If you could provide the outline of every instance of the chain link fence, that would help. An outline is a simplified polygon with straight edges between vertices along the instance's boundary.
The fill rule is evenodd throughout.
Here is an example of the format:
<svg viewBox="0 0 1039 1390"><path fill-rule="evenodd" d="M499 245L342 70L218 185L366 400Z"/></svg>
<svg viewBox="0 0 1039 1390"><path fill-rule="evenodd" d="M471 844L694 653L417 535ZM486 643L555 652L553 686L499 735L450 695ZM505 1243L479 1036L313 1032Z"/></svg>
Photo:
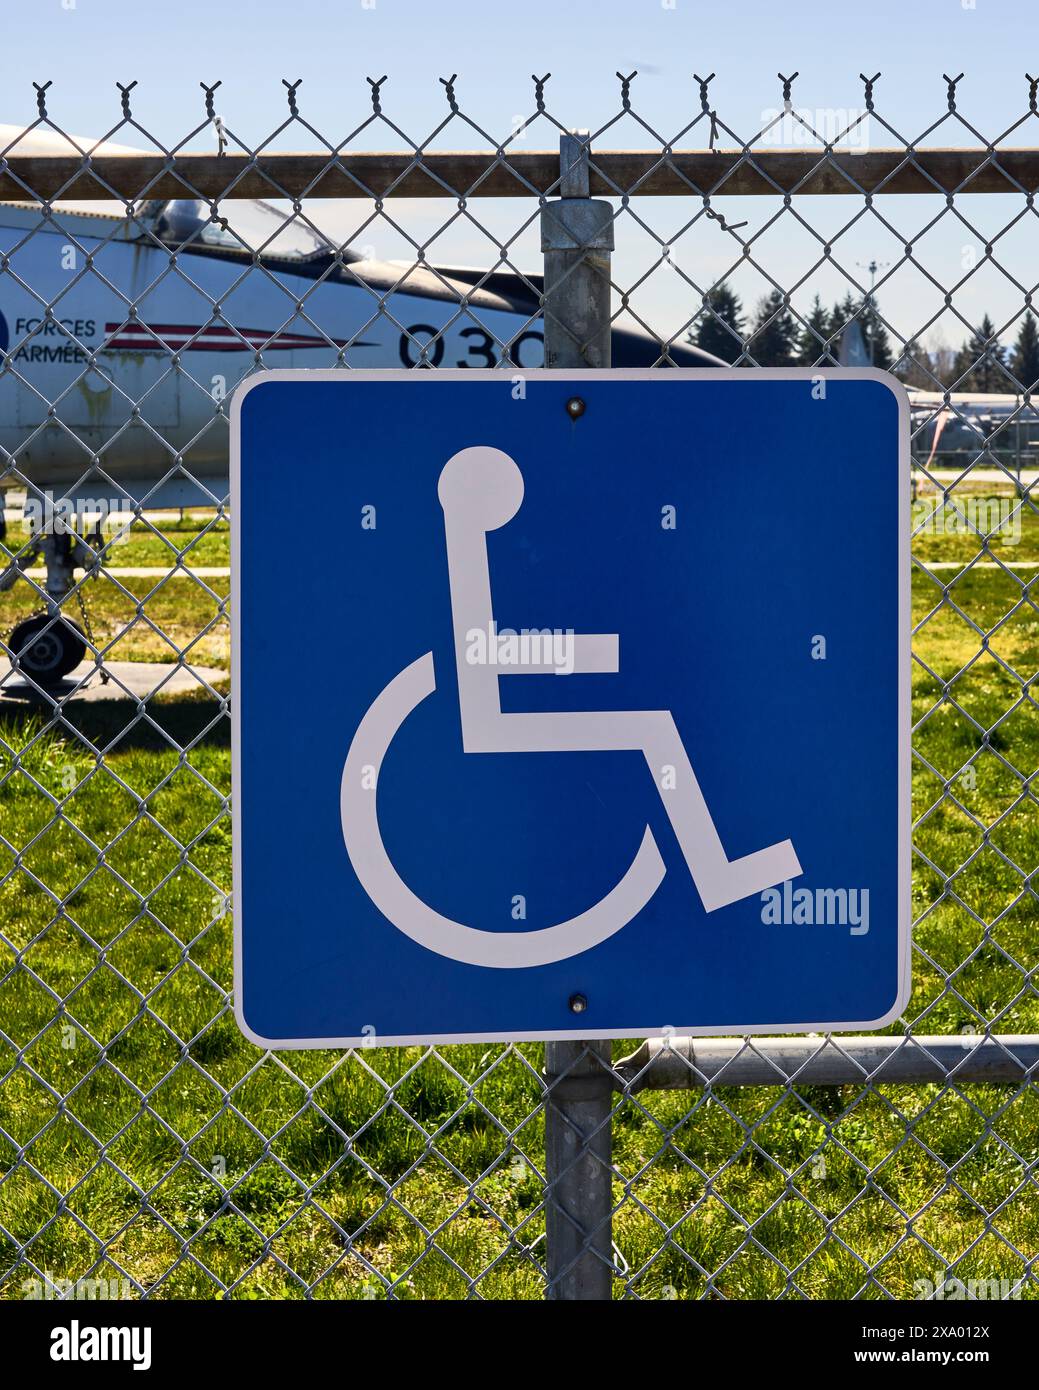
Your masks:
<svg viewBox="0 0 1039 1390"><path fill-rule="evenodd" d="M870 77L856 109L803 112L783 74L756 130L737 134L711 98L712 73L679 99L691 112L672 133L639 114L636 74L621 75L617 114L574 142L580 112L553 110L549 74L534 78L530 110L491 133L466 116L457 78L442 79L442 115L419 136L393 118L386 77L374 81L350 133L327 138L307 121L300 83L288 83L285 117L253 148L217 110L218 85L203 88L199 125L170 148L134 119L132 83L121 88L121 118L96 142L63 131L47 84L37 86L37 118L0 141L0 474L6 493L0 743L0 1287L7 1298L537 1298L580 1295L566 1280L590 1269L614 1296L640 1298L1020 1298L1037 1290L1037 863L1035 675L1039 651L1035 296L1036 78L1022 83L1022 118L1006 131L983 133L958 110L959 76L925 131L899 132L884 117ZM914 474L914 997L887 1036L580 1045L551 1063L537 1044L262 1054L238 1034L231 1009L227 491L228 399L239 382L272 366L516 369L541 365L545 330L587 357L591 337L545 305L538 230L542 207L590 192L613 205L609 308L614 365L873 363L893 369L912 391ZM271 562L291 585L311 545L335 544L321 504L297 479L270 525ZM287 722L319 696L320 662L283 635ZM556 1199L574 1165L602 1202L591 1221ZM731 524L753 503L753 477L735 484ZM546 1170L546 1110L558 1150L555 1177ZM821 526L854 523L819 498Z"/></svg>

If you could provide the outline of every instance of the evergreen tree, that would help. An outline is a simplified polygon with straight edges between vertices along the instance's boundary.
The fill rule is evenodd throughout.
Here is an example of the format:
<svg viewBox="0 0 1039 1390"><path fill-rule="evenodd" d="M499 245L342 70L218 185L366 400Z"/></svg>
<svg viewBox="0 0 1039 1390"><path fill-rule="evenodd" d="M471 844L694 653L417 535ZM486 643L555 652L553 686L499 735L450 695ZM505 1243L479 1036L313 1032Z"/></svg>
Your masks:
<svg viewBox="0 0 1039 1390"><path fill-rule="evenodd" d="M748 344L748 350L756 363L762 366L789 366L794 364L796 341L795 323L788 309L783 306L783 294L778 290L773 290L759 302L754 324Z"/></svg>
<svg viewBox="0 0 1039 1390"><path fill-rule="evenodd" d="M839 348L839 338L844 329L856 316L856 304L850 292L848 292L842 301L835 303L830 318L830 332L835 338L835 348Z"/></svg>
<svg viewBox="0 0 1039 1390"><path fill-rule="evenodd" d="M798 334L796 354L797 365L811 366L816 364L831 365L830 360L831 355L836 361L836 345L832 344L828 351L826 344L830 331L830 315L824 307L818 293L813 300L812 307Z"/></svg>
<svg viewBox="0 0 1039 1390"><path fill-rule="evenodd" d="M1039 379L1039 336L1037 332L1035 315L1029 310L1022 322L1011 356L1010 365L1017 382L1027 389L1033 387Z"/></svg>
<svg viewBox="0 0 1039 1390"><path fill-rule="evenodd" d="M1004 360L1004 350L996 340L995 328L990 318L986 313L979 328L975 330L957 355L954 370L957 391L996 393L1008 390L1009 380L1003 368Z"/></svg>
<svg viewBox="0 0 1039 1390"><path fill-rule="evenodd" d="M924 349L916 338L912 338L904 345L891 369L896 376L907 386L930 391L939 389L940 381L935 379L938 375L930 353Z"/></svg>
<svg viewBox="0 0 1039 1390"><path fill-rule="evenodd" d="M872 305L863 300L860 307L859 316L870 364L881 370L889 370L894 362L889 336L879 316L875 299Z"/></svg>
<svg viewBox="0 0 1039 1390"><path fill-rule="evenodd" d="M704 314L701 318L695 333L690 332L687 341L727 362L734 362L740 355L743 349L743 339L742 330L745 322L740 298L727 286L721 283L704 296Z"/></svg>

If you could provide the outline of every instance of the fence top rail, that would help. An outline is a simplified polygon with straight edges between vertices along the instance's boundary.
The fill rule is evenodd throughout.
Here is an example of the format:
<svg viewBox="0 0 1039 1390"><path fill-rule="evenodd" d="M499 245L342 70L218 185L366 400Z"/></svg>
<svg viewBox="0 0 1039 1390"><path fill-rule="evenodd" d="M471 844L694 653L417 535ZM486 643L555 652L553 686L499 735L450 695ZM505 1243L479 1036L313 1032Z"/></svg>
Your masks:
<svg viewBox="0 0 1039 1390"><path fill-rule="evenodd" d="M16 144L0 164L0 200L25 201L204 197L216 201L227 198L518 197L560 194L559 150L372 152L146 153L56 153L18 155ZM1039 188L1039 148L896 148L855 151L760 149L591 151L589 192L594 196L709 196L1020 193L1032 196Z"/></svg>

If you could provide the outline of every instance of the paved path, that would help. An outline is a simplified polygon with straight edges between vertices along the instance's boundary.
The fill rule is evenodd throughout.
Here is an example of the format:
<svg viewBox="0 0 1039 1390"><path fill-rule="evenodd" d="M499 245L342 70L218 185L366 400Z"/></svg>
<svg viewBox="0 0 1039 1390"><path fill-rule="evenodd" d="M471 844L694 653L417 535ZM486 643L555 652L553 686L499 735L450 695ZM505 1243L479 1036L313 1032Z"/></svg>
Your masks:
<svg viewBox="0 0 1039 1390"><path fill-rule="evenodd" d="M996 561L977 561L972 566L968 560L960 561L942 561L930 562L922 557L917 557L919 561L919 566L930 571L962 570L968 568L974 569L995 570L1001 569L1020 570L1039 569L1039 561L1014 561L1006 560L1001 563Z"/></svg>
<svg viewBox="0 0 1039 1390"><path fill-rule="evenodd" d="M165 576L176 578L198 577L203 579L229 577L231 572L230 566L192 566L170 570L163 567L122 567L105 565L102 569L102 573L106 573L118 578L153 578L158 579Z"/></svg>
<svg viewBox="0 0 1039 1390"><path fill-rule="evenodd" d="M921 486L927 487L928 477L944 484L960 483L964 485L979 483L1014 485L1020 481L1020 485L1027 489L1035 486L1039 479L1039 473L1030 468L1022 471L1019 481L1015 469L1005 473L1001 468L977 466L963 470L943 468L933 469L926 476L922 471L916 475Z"/></svg>
<svg viewBox="0 0 1039 1390"><path fill-rule="evenodd" d="M92 662L83 663L50 694L56 700L68 696L78 700L94 701L107 700L134 700L152 695L170 695L205 689L203 681L212 686L214 682L229 679L227 670L202 666L179 666L173 663L110 661L104 665L111 678L106 684L101 681ZM0 702L13 701L50 705L51 701L26 683L20 674L14 672L5 660L0 665ZM88 683L77 689L84 677L89 677Z"/></svg>

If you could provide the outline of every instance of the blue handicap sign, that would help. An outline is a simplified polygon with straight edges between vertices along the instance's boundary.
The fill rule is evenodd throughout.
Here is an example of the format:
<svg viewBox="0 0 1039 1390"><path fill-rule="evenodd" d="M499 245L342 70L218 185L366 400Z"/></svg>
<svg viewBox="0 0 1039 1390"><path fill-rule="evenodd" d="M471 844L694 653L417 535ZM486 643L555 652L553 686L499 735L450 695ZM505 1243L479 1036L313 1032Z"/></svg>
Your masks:
<svg viewBox="0 0 1039 1390"><path fill-rule="evenodd" d="M877 370L268 372L235 396L232 425L233 797L237 1021L253 1040L277 1047L846 1029L883 1026L903 1010L909 986L908 405L900 385ZM273 533L293 528L296 562L272 559Z"/></svg>

